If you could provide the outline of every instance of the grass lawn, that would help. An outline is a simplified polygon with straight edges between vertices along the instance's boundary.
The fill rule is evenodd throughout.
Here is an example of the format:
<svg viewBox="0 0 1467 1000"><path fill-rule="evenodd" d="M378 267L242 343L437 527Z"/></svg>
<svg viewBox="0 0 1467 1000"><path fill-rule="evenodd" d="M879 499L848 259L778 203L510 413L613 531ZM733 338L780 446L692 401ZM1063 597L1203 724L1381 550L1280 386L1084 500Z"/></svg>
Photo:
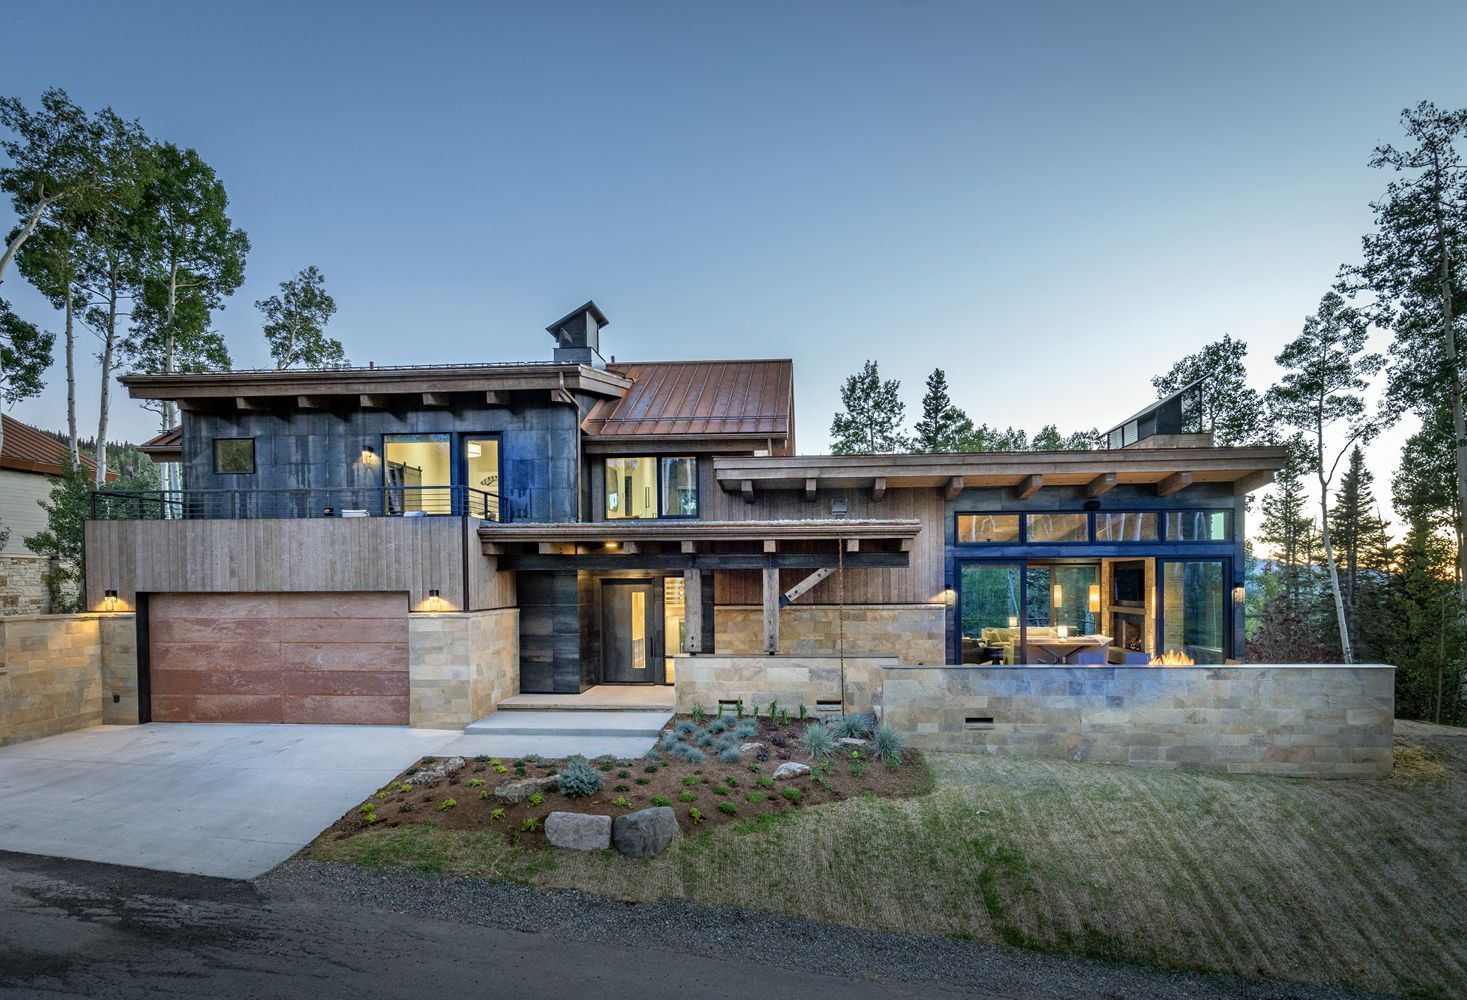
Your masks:
<svg viewBox="0 0 1467 1000"><path fill-rule="evenodd" d="M1152 965L1335 984L1432 997L1467 996L1467 730L1397 723L1397 771L1382 780L1322 781L1210 774L982 756L928 754L936 789L917 799L856 798L701 830L650 862L522 848L498 831L419 826L369 830L340 840L325 835L308 849L308 857L479 875L638 900L685 898L900 932L946 935Z"/></svg>

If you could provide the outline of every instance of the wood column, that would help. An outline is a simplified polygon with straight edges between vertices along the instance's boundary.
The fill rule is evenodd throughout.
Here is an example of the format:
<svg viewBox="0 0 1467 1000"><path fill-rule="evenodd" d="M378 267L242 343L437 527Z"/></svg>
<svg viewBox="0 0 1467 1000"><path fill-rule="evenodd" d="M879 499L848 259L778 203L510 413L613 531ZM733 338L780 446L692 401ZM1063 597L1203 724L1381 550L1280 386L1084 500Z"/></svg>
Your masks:
<svg viewBox="0 0 1467 1000"><path fill-rule="evenodd" d="M685 610L684 630L686 638L687 653L694 654L701 652L703 628L703 601L701 571L697 569L688 569L683 572L684 586Z"/></svg>
<svg viewBox="0 0 1467 1000"><path fill-rule="evenodd" d="M764 651L769 654L777 654L779 650L780 581L778 568L767 567L763 569L763 621Z"/></svg>

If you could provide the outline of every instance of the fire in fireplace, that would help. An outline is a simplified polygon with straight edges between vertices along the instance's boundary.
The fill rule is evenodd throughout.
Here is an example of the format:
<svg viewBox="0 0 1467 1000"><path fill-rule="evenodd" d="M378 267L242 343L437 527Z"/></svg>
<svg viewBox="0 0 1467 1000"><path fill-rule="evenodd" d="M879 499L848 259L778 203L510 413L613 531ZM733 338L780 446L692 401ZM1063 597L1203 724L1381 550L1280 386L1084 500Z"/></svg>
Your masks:
<svg viewBox="0 0 1467 1000"><path fill-rule="evenodd" d="M1112 636L1114 647L1130 652L1144 652L1144 634L1141 617L1112 612Z"/></svg>

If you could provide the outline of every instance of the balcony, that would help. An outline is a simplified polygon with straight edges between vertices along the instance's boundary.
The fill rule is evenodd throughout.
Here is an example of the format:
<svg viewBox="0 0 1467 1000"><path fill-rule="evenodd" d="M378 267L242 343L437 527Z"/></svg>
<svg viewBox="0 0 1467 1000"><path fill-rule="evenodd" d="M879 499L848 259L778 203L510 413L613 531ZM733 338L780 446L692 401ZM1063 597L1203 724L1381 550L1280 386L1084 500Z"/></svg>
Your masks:
<svg viewBox="0 0 1467 1000"><path fill-rule="evenodd" d="M135 520L205 520L452 516L471 517L486 521L500 521L499 496L473 487L456 486L414 486L241 490L219 489L195 490L100 490L91 493L90 519L98 521Z"/></svg>

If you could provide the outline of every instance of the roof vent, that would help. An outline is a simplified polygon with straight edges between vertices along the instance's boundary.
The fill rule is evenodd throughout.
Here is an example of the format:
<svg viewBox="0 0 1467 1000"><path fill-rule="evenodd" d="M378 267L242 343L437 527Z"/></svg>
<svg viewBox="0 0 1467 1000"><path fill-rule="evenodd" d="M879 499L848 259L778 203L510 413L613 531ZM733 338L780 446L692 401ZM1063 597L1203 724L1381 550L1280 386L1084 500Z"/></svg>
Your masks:
<svg viewBox="0 0 1467 1000"><path fill-rule="evenodd" d="M599 351L599 330L608 324L606 317L593 301L589 301L546 328L557 341L553 356L556 363L582 364L604 369L605 362Z"/></svg>

